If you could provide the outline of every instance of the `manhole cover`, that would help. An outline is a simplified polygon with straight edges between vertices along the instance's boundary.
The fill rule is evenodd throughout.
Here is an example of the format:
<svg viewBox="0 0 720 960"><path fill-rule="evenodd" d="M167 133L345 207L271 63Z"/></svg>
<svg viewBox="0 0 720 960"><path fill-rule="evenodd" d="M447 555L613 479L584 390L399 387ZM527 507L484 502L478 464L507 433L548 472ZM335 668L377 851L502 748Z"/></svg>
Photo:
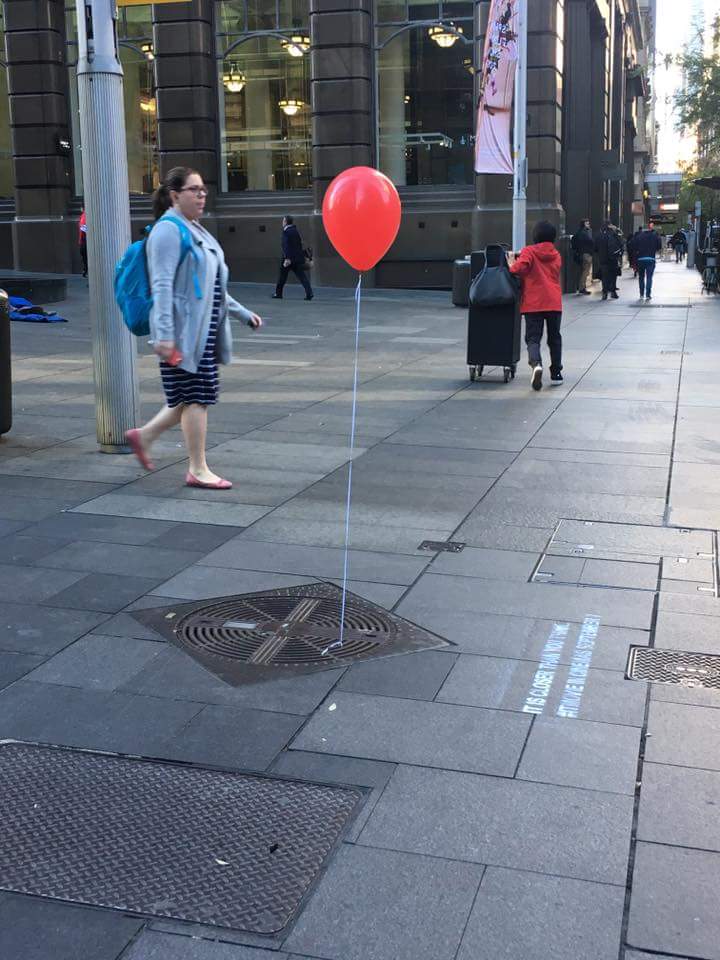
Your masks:
<svg viewBox="0 0 720 960"><path fill-rule="evenodd" d="M346 596L343 642L339 642L343 592L333 584L319 583L136 612L134 617L177 645L226 682L238 685L248 681L344 666L349 662L447 645L446 641L350 592Z"/></svg>
<svg viewBox="0 0 720 960"><path fill-rule="evenodd" d="M678 685L689 688L707 688L720 690L720 656L644 647L632 647L630 653L627 671L628 679Z"/></svg>
<svg viewBox="0 0 720 960"><path fill-rule="evenodd" d="M419 545L418 549L425 551L436 552L445 552L458 553L463 551L466 545L464 542L448 541L437 541L425 540Z"/></svg>
<svg viewBox="0 0 720 960"><path fill-rule="evenodd" d="M0 889L156 916L250 931L267 935L281 931L295 915L307 890L321 870L362 797L364 791L73 750L5 741L0 746L0 778L4 797L0 825Z"/></svg>

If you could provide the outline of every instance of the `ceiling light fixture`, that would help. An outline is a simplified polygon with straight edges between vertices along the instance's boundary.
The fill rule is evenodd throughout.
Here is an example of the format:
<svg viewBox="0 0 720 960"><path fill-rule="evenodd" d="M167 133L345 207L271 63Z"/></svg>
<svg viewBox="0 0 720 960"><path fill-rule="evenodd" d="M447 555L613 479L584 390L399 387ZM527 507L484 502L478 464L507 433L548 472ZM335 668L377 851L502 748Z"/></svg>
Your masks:
<svg viewBox="0 0 720 960"><path fill-rule="evenodd" d="M290 99L283 99L278 101L278 105L283 112L288 116L293 116L297 114L300 109L304 106L304 101L292 98Z"/></svg>
<svg viewBox="0 0 720 960"><path fill-rule="evenodd" d="M297 58L302 57L310 48L310 38L304 35L297 34L285 39L281 41L282 48L291 56Z"/></svg>

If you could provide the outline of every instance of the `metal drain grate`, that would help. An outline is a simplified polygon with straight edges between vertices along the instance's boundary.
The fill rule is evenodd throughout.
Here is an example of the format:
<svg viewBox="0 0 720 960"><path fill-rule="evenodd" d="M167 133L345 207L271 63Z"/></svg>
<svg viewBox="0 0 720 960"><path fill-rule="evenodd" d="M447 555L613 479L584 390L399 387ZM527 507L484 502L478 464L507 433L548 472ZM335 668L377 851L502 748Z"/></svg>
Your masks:
<svg viewBox="0 0 720 960"><path fill-rule="evenodd" d="M333 584L319 583L218 599L160 609L133 612L136 618L173 642L222 679L232 684L341 666L353 661L447 645L446 641L350 592L346 596L343 643L339 644L342 591Z"/></svg>
<svg viewBox="0 0 720 960"><path fill-rule="evenodd" d="M149 915L244 930L265 935L278 933L290 922L363 796L363 791L86 752L71 749L6 742L0 745L0 780L3 785L3 814L0 823L0 889Z"/></svg>
<svg viewBox="0 0 720 960"><path fill-rule="evenodd" d="M418 547L419 550L434 552L445 552L458 553L463 551L466 545L464 542L448 541L437 541L425 540Z"/></svg>
<svg viewBox="0 0 720 960"><path fill-rule="evenodd" d="M676 684L688 688L704 688L720 690L720 656L644 647L631 647L627 670L627 679L669 684Z"/></svg>

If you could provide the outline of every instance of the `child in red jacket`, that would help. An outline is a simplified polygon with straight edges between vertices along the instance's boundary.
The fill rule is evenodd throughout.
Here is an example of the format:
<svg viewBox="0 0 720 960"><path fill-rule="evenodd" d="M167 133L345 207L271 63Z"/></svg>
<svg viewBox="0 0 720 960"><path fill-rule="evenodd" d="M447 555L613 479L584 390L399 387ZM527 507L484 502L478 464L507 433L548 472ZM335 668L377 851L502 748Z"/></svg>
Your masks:
<svg viewBox="0 0 720 960"><path fill-rule="evenodd" d="M542 387L542 360L540 347L544 325L547 324L547 341L551 357L550 375L553 382L562 383L562 338L560 332L562 313L562 294L560 282L562 259L554 245L557 234L555 228L550 222L542 221L536 224L533 233L533 244L524 248L519 255L509 255L510 271L520 278L522 287L521 310L525 317L528 360L532 370L531 383L533 389L539 391Z"/></svg>

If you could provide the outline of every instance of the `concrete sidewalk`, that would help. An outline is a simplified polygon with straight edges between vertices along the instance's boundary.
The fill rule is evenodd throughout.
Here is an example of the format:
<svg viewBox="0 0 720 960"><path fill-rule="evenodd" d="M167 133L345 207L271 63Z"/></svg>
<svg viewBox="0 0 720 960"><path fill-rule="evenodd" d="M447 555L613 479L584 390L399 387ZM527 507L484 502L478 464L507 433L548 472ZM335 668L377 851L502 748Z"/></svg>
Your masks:
<svg viewBox="0 0 720 960"><path fill-rule="evenodd" d="M284 960L649 960L649 956L720 960L720 825L720 694L717 690L627 680L625 674L630 646L720 654L720 604L717 598L717 530L720 526L720 443L717 438L720 303L699 296L699 277L681 265L660 264L652 304L639 304L633 280L623 279L621 299L565 298L565 383L533 394L523 359L510 385L492 371L471 385L464 362L466 313L448 306L448 294L370 291L365 295L350 562L351 590L450 640L453 646L265 684L228 687L128 615L132 609L340 578L351 397L352 291L322 291L310 305L293 286L281 303L260 287L238 288L237 296L268 319L262 335L239 332L235 365L223 371L221 403L211 411L210 465L236 484L219 496L185 488L182 436L170 433L154 452L158 470L147 475L132 458L96 453L86 287L72 280L62 325L13 324L15 424L0 448L0 737L195 762L371 788L369 799L287 937L271 940L0 892L0 956L5 960ZM140 358L144 416L163 402L154 358ZM417 548L423 540L465 542L461 553L428 553Z"/></svg>

